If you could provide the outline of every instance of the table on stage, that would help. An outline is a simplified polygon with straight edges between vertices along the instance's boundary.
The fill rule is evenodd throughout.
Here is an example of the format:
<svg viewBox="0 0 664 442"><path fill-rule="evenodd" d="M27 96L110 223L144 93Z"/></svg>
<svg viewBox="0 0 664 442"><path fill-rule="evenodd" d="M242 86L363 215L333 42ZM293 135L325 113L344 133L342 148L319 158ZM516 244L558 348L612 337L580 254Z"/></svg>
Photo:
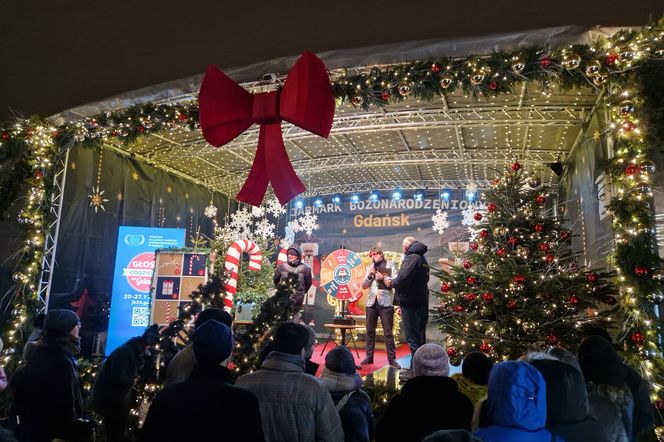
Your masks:
<svg viewBox="0 0 664 442"><path fill-rule="evenodd" d="M325 342L325 344L321 352L321 356L322 356L329 342L333 342L337 345L334 335L336 329L339 329L341 334L341 346L346 346L347 342L352 342L359 359L359 352L356 345L355 341L353 338L353 331L362 327L354 324L353 325L328 323L323 325L325 328L329 328L331 330ZM348 330L350 333L350 338L346 341L346 333Z"/></svg>

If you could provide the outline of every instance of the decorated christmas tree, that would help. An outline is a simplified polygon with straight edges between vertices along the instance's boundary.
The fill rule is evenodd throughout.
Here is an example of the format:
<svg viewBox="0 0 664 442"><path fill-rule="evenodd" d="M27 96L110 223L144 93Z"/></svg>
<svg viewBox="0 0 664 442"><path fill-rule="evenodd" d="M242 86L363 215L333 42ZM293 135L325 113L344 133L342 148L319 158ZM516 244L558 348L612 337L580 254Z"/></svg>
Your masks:
<svg viewBox="0 0 664 442"><path fill-rule="evenodd" d="M448 336L448 353L453 361L458 361L470 351L480 350L497 359L518 357L527 351L545 348L551 345L560 345L573 350L580 343L582 329L593 324L602 325L616 306L615 288L608 279L608 274L580 268L571 246L572 232L563 225L563 219L557 217L552 208L555 196L549 188L542 186L539 178L527 175L518 163L513 163L510 171L501 178L494 180L492 188L484 192L485 212L476 212L474 216L477 223L472 229L470 249L449 272L434 271L441 280L440 296L442 300L439 319L441 328Z"/></svg>

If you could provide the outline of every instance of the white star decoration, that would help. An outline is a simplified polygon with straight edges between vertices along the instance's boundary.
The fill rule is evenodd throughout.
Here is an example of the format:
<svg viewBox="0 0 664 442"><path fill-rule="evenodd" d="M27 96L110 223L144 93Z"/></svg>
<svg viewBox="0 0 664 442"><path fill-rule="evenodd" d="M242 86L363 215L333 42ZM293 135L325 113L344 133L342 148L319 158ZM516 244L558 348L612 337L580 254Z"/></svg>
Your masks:
<svg viewBox="0 0 664 442"><path fill-rule="evenodd" d="M447 212L440 211L442 210L437 208L436 214L431 217L433 224L433 230L440 234L442 234L449 226L449 222L447 219Z"/></svg>
<svg viewBox="0 0 664 442"><path fill-rule="evenodd" d="M92 188L92 194L88 195L88 198L90 198L90 206L94 206L95 213L97 213L99 208L105 211L104 203L108 202L109 200L103 197L105 190L100 190L99 186Z"/></svg>

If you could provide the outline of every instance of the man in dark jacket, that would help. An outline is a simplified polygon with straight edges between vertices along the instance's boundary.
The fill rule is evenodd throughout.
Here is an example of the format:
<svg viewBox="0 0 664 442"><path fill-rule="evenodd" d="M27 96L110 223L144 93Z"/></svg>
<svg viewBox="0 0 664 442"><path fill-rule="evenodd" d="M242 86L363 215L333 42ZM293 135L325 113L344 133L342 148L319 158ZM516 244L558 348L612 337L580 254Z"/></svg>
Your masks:
<svg viewBox="0 0 664 442"><path fill-rule="evenodd" d="M427 246L412 237L408 237L403 240L403 248L405 255L397 276L391 279L387 278L386 285L396 289L395 304L399 305L402 314L403 326L412 356L419 347L426 343L426 328L428 320L428 303L429 295L428 291L429 271L428 263L424 255L428 250Z"/></svg>
<svg viewBox="0 0 664 442"><path fill-rule="evenodd" d="M192 336L193 348L197 363L189 378L183 382L173 384L158 393L148 412L141 434L141 440L147 442L190 441L233 441L264 442L264 438L258 400L251 392L232 386L232 375L226 366L230 358L233 346L233 334L229 327L216 320L208 320L194 331Z"/></svg>
<svg viewBox="0 0 664 442"><path fill-rule="evenodd" d="M131 408L134 402L133 391L134 382L143 364L147 348L158 344L158 331L156 325L146 330L142 336L133 338L115 349L103 363L97 375L91 394L91 405L103 418L103 426L108 442L124 441L127 422Z"/></svg>
<svg viewBox="0 0 664 442"><path fill-rule="evenodd" d="M290 274L294 274L298 277L295 286L295 290L292 296L294 303L294 311L296 312L293 317L293 321L299 322L300 316L300 310L304 301L305 296L312 284L312 278L311 269L301 261L301 255L298 245L293 245L287 249L287 262L278 265L275 272L273 279L275 287L288 280Z"/></svg>
<svg viewBox="0 0 664 442"><path fill-rule="evenodd" d="M54 309L49 311L45 318L41 342L36 345L26 365L16 372L10 382L20 423L16 433L17 437L20 441L37 442L46 442L56 438L67 440L77 440L75 421L83 417L84 406L77 365L75 357L80 351L80 340L78 336L80 322L74 311Z"/></svg>

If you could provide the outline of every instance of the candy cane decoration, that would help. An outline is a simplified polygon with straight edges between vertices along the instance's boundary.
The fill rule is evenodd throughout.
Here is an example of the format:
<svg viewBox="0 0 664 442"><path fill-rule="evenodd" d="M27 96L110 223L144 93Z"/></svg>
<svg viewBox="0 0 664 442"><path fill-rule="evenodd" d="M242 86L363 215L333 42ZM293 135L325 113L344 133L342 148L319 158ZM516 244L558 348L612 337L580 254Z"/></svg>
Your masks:
<svg viewBox="0 0 664 442"><path fill-rule="evenodd" d="M287 249L285 248L281 248L277 257L276 265L277 264L278 265L283 263L287 263Z"/></svg>
<svg viewBox="0 0 664 442"><path fill-rule="evenodd" d="M224 266L230 273L229 280L225 283L226 297L224 301L227 310L231 310L233 306L233 297L237 291L237 286L239 265L243 252L249 253L249 270L260 271L262 264L262 254L259 247L253 241L245 240L240 240L233 243L229 248L226 255Z"/></svg>
<svg viewBox="0 0 664 442"><path fill-rule="evenodd" d="M201 259L199 255L191 255L189 259L189 275L193 275L193 264L194 260L199 261Z"/></svg>

